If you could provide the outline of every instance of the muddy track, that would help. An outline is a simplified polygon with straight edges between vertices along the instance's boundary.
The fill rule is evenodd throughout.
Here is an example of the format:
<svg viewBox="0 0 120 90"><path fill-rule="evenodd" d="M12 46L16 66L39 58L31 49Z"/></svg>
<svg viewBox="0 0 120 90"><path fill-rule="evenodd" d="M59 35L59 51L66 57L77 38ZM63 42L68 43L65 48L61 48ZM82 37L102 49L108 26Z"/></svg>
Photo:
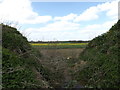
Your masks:
<svg viewBox="0 0 120 90"><path fill-rule="evenodd" d="M45 67L49 68L52 72L56 72L57 71L63 74L60 75L63 75L64 79L61 81L64 81L60 84L64 86L61 87L64 87L69 86L67 84L71 82L72 81L73 81L69 70L72 68L68 65L70 63L68 62L72 62L70 60L74 59L78 59L78 58L80 54L83 50L83 48L79 48L81 49L40 49L40 51L42 55L42 57L40 61ZM81 87L81 86L76 84L75 88L76 87ZM76 82L75 79L74 81ZM64 85L65 83L66 85Z"/></svg>

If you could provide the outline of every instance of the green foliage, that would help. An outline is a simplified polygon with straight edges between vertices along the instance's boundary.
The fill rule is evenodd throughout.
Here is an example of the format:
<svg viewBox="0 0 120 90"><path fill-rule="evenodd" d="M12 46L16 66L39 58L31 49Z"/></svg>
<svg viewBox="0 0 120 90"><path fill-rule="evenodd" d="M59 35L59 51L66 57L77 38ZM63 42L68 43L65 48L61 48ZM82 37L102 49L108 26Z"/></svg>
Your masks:
<svg viewBox="0 0 120 90"><path fill-rule="evenodd" d="M51 46L53 45L49 46L51 45L32 45L33 47L41 49L66 49L79 48L84 48L88 45L57 45Z"/></svg>
<svg viewBox="0 0 120 90"><path fill-rule="evenodd" d="M25 88L30 87L30 86L30 85L26 83L31 83L32 85L35 81L34 77L35 78L33 73L31 69L30 71L30 68L26 68L26 64L25 66L26 63L24 63L25 59L23 58L18 57L18 56L7 49L4 49L3 47L3 57L2 64L3 78L2 77L3 88ZM33 86L31 86L31 87L35 87Z"/></svg>
<svg viewBox="0 0 120 90"><path fill-rule="evenodd" d="M41 79L37 79L37 73L42 73L46 75L47 73L46 68L43 73L43 71L37 72L37 69L44 69L44 67L40 67L41 63L39 61L39 57L40 59L41 55L39 51L31 47L26 38L21 35L15 28L5 25L3 25L2 31L3 35L2 54L3 52L2 61L2 77L3 75L2 82L3 83L2 86L4 88L34 88L49 87L49 85L48 83L44 83L45 81L44 75Z"/></svg>
<svg viewBox="0 0 120 90"><path fill-rule="evenodd" d="M57 71L51 71L49 67L47 67L43 64L41 64L41 55L40 51L36 49L31 47L31 46L28 42L26 38L21 35L15 28L5 25L3 25L2 34L3 32L3 46L2 44L3 50L2 48L3 55L2 66L3 66L2 70L3 72L2 76L4 77L2 79L3 83L3 88L40 88L56 87L60 87L60 84L55 84L62 81L60 80L63 80L63 76L61 72Z"/></svg>
<svg viewBox="0 0 120 90"><path fill-rule="evenodd" d="M30 49L31 49L31 48L26 38L21 35L23 34L21 34L14 28L10 27L6 25L3 25L2 29L3 37L3 45L2 43L3 47L4 47L13 51L17 53L23 53Z"/></svg>
<svg viewBox="0 0 120 90"><path fill-rule="evenodd" d="M119 44L120 40L120 20L106 33L102 34L102 35L95 38L90 42L86 48L82 53L80 57L82 60L87 61L88 64L81 70L81 69L77 72L75 74L75 78L79 81L84 81L87 88L88 87L107 88L119 88L119 77L120 73L118 71L119 64L118 60L120 52L120 48Z"/></svg>

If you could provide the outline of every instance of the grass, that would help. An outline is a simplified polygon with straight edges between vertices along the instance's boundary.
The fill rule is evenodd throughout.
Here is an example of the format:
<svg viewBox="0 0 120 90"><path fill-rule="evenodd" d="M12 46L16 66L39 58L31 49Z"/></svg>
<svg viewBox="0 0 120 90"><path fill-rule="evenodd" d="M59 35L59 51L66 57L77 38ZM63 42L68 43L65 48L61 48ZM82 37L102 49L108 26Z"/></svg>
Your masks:
<svg viewBox="0 0 120 90"><path fill-rule="evenodd" d="M44 49L61 49L74 48L85 48L88 43L29 43L34 47Z"/></svg>

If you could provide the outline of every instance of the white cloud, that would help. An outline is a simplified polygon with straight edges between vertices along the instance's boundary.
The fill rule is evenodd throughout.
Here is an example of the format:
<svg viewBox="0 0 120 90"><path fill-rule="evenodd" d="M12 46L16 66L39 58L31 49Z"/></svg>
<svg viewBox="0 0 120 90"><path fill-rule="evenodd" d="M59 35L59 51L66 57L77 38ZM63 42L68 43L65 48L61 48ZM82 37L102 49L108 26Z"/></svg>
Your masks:
<svg viewBox="0 0 120 90"><path fill-rule="evenodd" d="M32 8L31 3L29 0L3 0L0 4L0 19L3 19L3 21L5 20L9 21L7 20L12 21L16 21L23 24L34 24L41 23L45 23L53 19L52 18L51 16L39 16L38 13L34 12Z"/></svg>
<svg viewBox="0 0 120 90"><path fill-rule="evenodd" d="M58 21L50 24L47 24L46 26L39 28L29 28L25 30L21 31L24 35L24 32L26 35L26 32L31 34L27 35L29 36L25 35L29 40L32 39L30 40L35 40L39 38L40 40L44 38L43 37L45 37L45 39L49 40L53 40L55 38L60 40L60 38L69 39L65 37L69 37L67 36L71 37L71 33L70 35L71 32L75 32L79 29L80 25L80 24L75 23L67 21Z"/></svg>
<svg viewBox="0 0 120 90"><path fill-rule="evenodd" d="M105 22L102 24L96 24L86 25L85 27L81 27L81 25L76 23L71 23L67 21L60 21L50 24L46 25L45 27L37 28L30 28L25 30L24 32L30 33L29 36L27 36L29 40L47 40L45 41L54 40L90 40L103 33L107 32L111 27L113 25L118 21L116 20L112 20L110 21Z"/></svg>
<svg viewBox="0 0 120 90"><path fill-rule="evenodd" d="M88 35L90 40L91 39L92 39L99 35L100 35L107 32L108 30L109 32L109 29L118 21L116 20L111 20L113 21L109 21L102 23L104 24L96 24L88 25L85 27L81 29L80 29L79 33L81 33L81 35Z"/></svg>
<svg viewBox="0 0 120 90"><path fill-rule="evenodd" d="M63 32L61 31L65 32L63 31L69 31L74 30L74 31L79 29L80 25L80 24L70 22L66 21L58 21L50 24L48 24L44 27L38 28L32 28L26 29L26 31L34 33L32 32L37 33L39 33L41 31L45 31L46 32L47 30L48 34L50 32L56 32L56 31L60 32L58 31Z"/></svg>
<svg viewBox="0 0 120 90"><path fill-rule="evenodd" d="M67 21L58 21L51 24L48 24L45 29L44 27L44 30L50 30L59 31L70 30L74 30L78 29L78 28L80 25L76 23L74 23Z"/></svg>
<svg viewBox="0 0 120 90"><path fill-rule="evenodd" d="M21 31L28 39L29 40L55 40L56 37L56 40L88 40L93 38L109 30L109 29L117 20L118 7L117 6L118 2L116 1L108 2L95 6L89 8L79 15L77 14L71 13L65 16L61 17L54 17L54 19L50 16L41 16L37 14L39 13L34 12L31 6L31 2L28 0L3 0L2 4L1 2L0 5L0 18L13 21L18 21L19 23L26 24L32 24L45 23L53 19L53 23L47 23L45 26L37 28L28 28L25 30L21 30ZM85 24L83 28L82 23L81 21L88 21L98 19L98 22L100 18L101 19L99 15L101 13L105 13L106 16L104 17L109 17L107 21L102 24L98 24L95 22L96 24Z"/></svg>
<svg viewBox="0 0 120 90"><path fill-rule="evenodd" d="M105 14L108 18L113 19L113 20L118 18L118 0L114 0L116 1L107 2L100 4L96 6L91 7L86 10L82 13L78 15L78 14L71 13L65 16L61 17L55 17L54 20L57 21L72 21L76 22L87 21L98 19L100 18L99 14L104 13L105 13Z"/></svg>
<svg viewBox="0 0 120 90"><path fill-rule="evenodd" d="M25 30L25 31L30 33L30 35L28 37L29 40L47 40L45 41L54 40L86 40L90 40L96 37L97 36L102 34L108 31L111 27L113 25L117 22L117 18L114 17L117 17L117 1L112 1L114 2L109 2L105 3L95 6L91 7L86 10L81 14L79 16L76 14L71 13L71 14L61 17L56 17L54 18L54 22L46 25L46 26L39 28L30 28ZM99 19L103 19L104 18L100 18L99 13L105 13L105 19L107 16L108 20L108 21L99 24L98 25L96 21L95 23L97 24L85 24L83 28L82 23L81 21L87 21L91 20L98 19L99 22Z"/></svg>
<svg viewBox="0 0 120 90"><path fill-rule="evenodd" d="M75 19L76 16L77 18L77 14L70 13L69 15L61 17L55 17L54 20L56 20L67 21Z"/></svg>
<svg viewBox="0 0 120 90"><path fill-rule="evenodd" d="M101 12L106 11L106 15L110 18L112 19L116 19L118 15L118 0L116 0L114 1L105 3L97 6L97 7L100 11Z"/></svg>
<svg viewBox="0 0 120 90"><path fill-rule="evenodd" d="M85 11L77 17L76 17L74 21L76 22L83 21L87 21L96 19L100 16L97 15L98 9L95 7L91 7Z"/></svg>
<svg viewBox="0 0 120 90"><path fill-rule="evenodd" d="M33 17L28 18L25 20L23 21L25 22L21 21L21 24L23 22L24 23L31 24L44 23L45 23L52 20L52 17L50 16L37 16L35 17L31 18Z"/></svg>
<svg viewBox="0 0 120 90"><path fill-rule="evenodd" d="M106 17L107 16L112 19L117 19L118 11L118 0L117 0L110 2L106 2L102 4L96 5L98 6L91 7L86 10L81 14L77 17L76 18L74 21L76 22L85 21L94 20L99 18L99 13L106 13Z"/></svg>

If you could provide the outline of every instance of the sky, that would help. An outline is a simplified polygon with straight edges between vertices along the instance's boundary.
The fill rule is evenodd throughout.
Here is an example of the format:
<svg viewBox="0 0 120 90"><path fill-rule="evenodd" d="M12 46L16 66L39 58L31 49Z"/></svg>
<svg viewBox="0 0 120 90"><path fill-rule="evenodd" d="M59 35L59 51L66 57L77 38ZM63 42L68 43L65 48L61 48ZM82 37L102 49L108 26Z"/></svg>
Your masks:
<svg viewBox="0 0 120 90"><path fill-rule="evenodd" d="M9 24L10 25L17 28L29 41L52 41L56 40L60 41L73 40L90 40L108 31L111 27L113 25L117 22L118 18L118 0L108 0L105 2L40 2L32 0L0 0L0 22Z"/></svg>

